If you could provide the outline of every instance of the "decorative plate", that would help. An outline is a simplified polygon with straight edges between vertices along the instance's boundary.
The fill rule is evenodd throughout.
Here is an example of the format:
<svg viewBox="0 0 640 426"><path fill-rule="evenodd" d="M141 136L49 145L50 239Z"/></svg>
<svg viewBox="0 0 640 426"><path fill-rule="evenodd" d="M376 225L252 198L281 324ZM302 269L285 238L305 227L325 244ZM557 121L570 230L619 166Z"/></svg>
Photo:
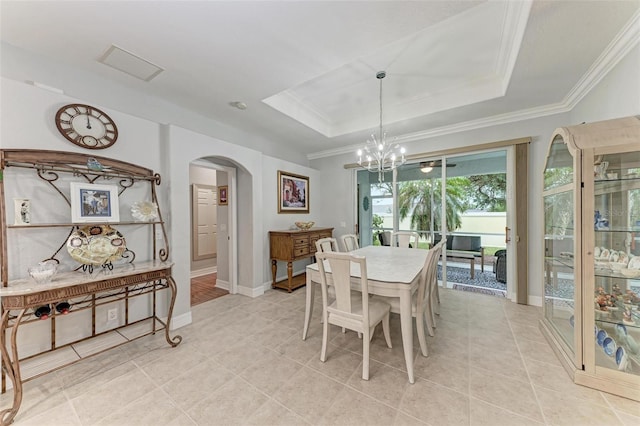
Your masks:
<svg viewBox="0 0 640 426"><path fill-rule="evenodd" d="M599 346L603 346L604 340L608 337L606 331L601 329L601 330L598 331L596 338L597 342Z"/></svg>
<svg viewBox="0 0 640 426"><path fill-rule="evenodd" d="M620 273L624 276L628 278L635 278L640 277L640 269L632 269L624 268L620 270Z"/></svg>
<svg viewBox="0 0 640 426"><path fill-rule="evenodd" d="M621 346L617 348L615 358L616 356L616 362L619 366L621 362L624 355L624 348Z"/></svg>
<svg viewBox="0 0 640 426"><path fill-rule="evenodd" d="M103 265L120 259L126 250L126 243L122 234L114 228L108 225L91 225L80 227L71 234L67 242L67 249L71 257L78 262L84 265Z"/></svg>
<svg viewBox="0 0 640 426"><path fill-rule="evenodd" d="M131 211L133 218L141 221L146 222L152 221L158 218L158 208L156 204L151 202L145 201L140 201L142 202L137 202L132 205Z"/></svg>
<svg viewBox="0 0 640 426"><path fill-rule="evenodd" d="M623 251L621 251L619 252L619 256L618 263L624 264L622 265L626 266L629 262L630 258L629 258L628 254Z"/></svg>
<svg viewBox="0 0 640 426"><path fill-rule="evenodd" d="M640 270L640 256L634 256L629 262L628 267L629 269L633 269Z"/></svg>
<svg viewBox="0 0 640 426"><path fill-rule="evenodd" d="M618 335L618 336L622 337L625 336L626 338L627 334L627 330L624 324L619 323L614 327L616 327L616 331Z"/></svg>
<svg viewBox="0 0 640 426"><path fill-rule="evenodd" d="M616 351L616 344L614 340L610 337L606 337L603 342L603 349L605 353L609 356L613 356Z"/></svg>

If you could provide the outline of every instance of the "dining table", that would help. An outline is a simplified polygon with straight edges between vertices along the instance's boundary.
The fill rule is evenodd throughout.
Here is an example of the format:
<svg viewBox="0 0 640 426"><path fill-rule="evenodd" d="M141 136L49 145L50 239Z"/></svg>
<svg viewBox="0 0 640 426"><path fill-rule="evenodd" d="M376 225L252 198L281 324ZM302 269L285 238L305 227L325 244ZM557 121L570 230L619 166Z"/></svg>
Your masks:
<svg viewBox="0 0 640 426"><path fill-rule="evenodd" d="M425 265L428 250L416 248L407 248L384 246L367 246L348 252L352 254L366 257L369 294L397 298L399 298L402 339L406 367L410 384L414 382L413 360L414 356L413 339L412 295L418 289L421 272ZM302 338L306 340L313 310L315 290L315 285L321 281L318 263L312 263L306 267L306 296L305 315ZM359 268L352 268L352 289L361 290L359 279L360 275Z"/></svg>

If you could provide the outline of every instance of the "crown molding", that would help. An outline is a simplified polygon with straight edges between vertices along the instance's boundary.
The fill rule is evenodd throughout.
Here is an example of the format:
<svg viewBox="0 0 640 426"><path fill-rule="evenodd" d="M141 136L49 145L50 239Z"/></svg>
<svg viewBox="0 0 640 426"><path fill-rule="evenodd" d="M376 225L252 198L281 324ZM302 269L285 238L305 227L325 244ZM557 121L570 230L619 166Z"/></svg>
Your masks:
<svg viewBox="0 0 640 426"><path fill-rule="evenodd" d="M479 119L402 135L396 136L395 143L408 143L445 135L532 119L568 112L572 110L640 41L640 11L638 11L612 41L585 74L569 92L561 102L512 112ZM352 153L356 152L361 145L352 145L307 154L307 160L313 160Z"/></svg>
<svg viewBox="0 0 640 426"><path fill-rule="evenodd" d="M630 20L616 36L585 74L583 77L566 96L564 101L572 110L640 41L640 9L633 16Z"/></svg>

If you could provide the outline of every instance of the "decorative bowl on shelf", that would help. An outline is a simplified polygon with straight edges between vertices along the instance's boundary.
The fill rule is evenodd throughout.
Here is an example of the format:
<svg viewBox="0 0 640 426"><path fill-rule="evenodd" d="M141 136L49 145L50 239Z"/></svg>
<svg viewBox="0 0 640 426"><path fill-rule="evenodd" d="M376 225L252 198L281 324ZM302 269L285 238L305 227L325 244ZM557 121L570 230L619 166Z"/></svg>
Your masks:
<svg viewBox="0 0 640 426"><path fill-rule="evenodd" d="M28 269L29 274L36 283L41 284L49 283L54 275L57 273L58 264L53 261L44 261L46 262L41 262L37 265L33 266Z"/></svg>
<svg viewBox="0 0 640 426"><path fill-rule="evenodd" d="M632 269L624 268L619 271L623 276L624 276L628 278L633 278L640 277L640 270L638 269Z"/></svg>
<svg viewBox="0 0 640 426"><path fill-rule="evenodd" d="M295 222L295 225L301 230L308 230L313 227L313 225L316 223L312 221L308 222Z"/></svg>
<svg viewBox="0 0 640 426"><path fill-rule="evenodd" d="M133 204L131 208L131 212L134 219L141 221L146 222L152 221L158 218L158 208L156 204L152 202L145 201L141 201Z"/></svg>

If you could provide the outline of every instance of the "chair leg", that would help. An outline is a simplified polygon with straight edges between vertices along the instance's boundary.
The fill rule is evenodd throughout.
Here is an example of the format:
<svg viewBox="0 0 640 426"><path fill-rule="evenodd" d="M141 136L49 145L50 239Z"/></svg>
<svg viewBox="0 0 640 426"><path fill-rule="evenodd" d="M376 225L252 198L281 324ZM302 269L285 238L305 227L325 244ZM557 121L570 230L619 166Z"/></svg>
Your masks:
<svg viewBox="0 0 640 426"><path fill-rule="evenodd" d="M322 347L320 356L320 360L323 362L327 361L326 360L326 356L328 337L328 330L329 326L328 322L328 318L325 311L325 313L323 313L323 336Z"/></svg>
<svg viewBox="0 0 640 426"><path fill-rule="evenodd" d="M433 312L437 315L440 315L440 305L439 286L437 282L436 281L435 288L435 300Z"/></svg>
<svg viewBox="0 0 640 426"><path fill-rule="evenodd" d="M362 379L369 381L369 367L370 345L370 337L371 336L367 335L372 333L365 331L362 339L363 343L363 362Z"/></svg>
<svg viewBox="0 0 640 426"><path fill-rule="evenodd" d="M433 318L433 315L428 302L427 307L427 308L423 313L422 317L422 321L426 321L428 335L432 337L436 334L434 332L435 326Z"/></svg>
<svg viewBox="0 0 640 426"><path fill-rule="evenodd" d="M437 328L436 321L436 311L438 308L437 302L432 301L431 299L429 302L429 313L431 317L431 326L433 329Z"/></svg>
<svg viewBox="0 0 640 426"><path fill-rule="evenodd" d="M416 323L418 338L422 354L424 357L428 357L428 351L426 341L424 325L424 321L425 315L418 314L416 317Z"/></svg>
<svg viewBox="0 0 640 426"><path fill-rule="evenodd" d="M390 315L388 312L382 322L383 330L384 335L386 343L388 347L388 348L392 348L392 345L390 335Z"/></svg>

